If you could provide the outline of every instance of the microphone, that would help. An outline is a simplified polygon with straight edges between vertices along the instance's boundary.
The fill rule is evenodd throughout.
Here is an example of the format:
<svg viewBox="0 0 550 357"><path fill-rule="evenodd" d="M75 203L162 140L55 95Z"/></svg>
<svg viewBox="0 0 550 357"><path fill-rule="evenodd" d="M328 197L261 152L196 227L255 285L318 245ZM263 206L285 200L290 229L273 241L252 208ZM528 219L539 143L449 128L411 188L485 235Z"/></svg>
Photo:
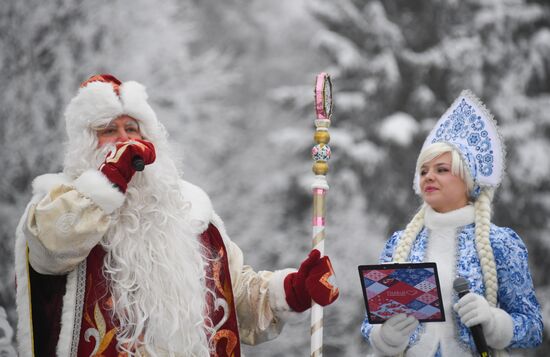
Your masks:
<svg viewBox="0 0 550 357"><path fill-rule="evenodd" d="M138 155L135 155L132 159L132 164L133 168L137 171L143 171L145 166L143 158Z"/></svg>
<svg viewBox="0 0 550 357"><path fill-rule="evenodd" d="M480 357L490 357L490 351L485 340L482 329L482 326L478 324L470 327L470 330ZM469 283L464 277L459 277L454 280L453 284L453 288L457 293L460 298L469 293Z"/></svg>

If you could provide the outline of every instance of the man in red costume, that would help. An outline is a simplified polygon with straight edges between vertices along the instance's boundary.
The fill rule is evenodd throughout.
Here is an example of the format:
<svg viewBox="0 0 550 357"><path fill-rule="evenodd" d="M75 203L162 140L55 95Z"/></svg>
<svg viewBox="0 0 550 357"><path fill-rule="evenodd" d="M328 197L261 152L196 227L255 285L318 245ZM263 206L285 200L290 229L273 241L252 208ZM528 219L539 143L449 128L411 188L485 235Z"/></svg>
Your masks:
<svg viewBox="0 0 550 357"><path fill-rule="evenodd" d="M33 182L33 196L18 226L16 248L19 356L240 356L240 343L257 344L278 336L286 320L310 307L312 299L322 305L328 305L338 297L338 290L332 283L333 271L329 260L314 249L298 270L256 271L244 264L241 250L229 238L206 193L197 186L182 180L170 153L165 130L148 103L145 88L135 81L122 82L110 75L96 75L85 81L68 106L65 115L68 137L63 173L38 176Z"/></svg>

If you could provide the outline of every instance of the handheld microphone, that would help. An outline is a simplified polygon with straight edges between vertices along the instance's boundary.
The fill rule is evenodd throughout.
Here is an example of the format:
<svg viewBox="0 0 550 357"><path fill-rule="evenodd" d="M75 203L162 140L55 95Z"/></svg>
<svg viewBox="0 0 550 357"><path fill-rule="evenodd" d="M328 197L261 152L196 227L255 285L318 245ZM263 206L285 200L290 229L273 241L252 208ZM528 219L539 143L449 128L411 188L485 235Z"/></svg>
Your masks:
<svg viewBox="0 0 550 357"><path fill-rule="evenodd" d="M132 159L132 164L133 168L137 171L143 171L145 166L143 158L138 155L135 155Z"/></svg>
<svg viewBox="0 0 550 357"><path fill-rule="evenodd" d="M482 329L482 326L478 324L470 327L470 330L480 357L490 357L490 351L485 340ZM469 293L469 282L465 278L459 277L454 280L453 284L453 288L457 293L460 298Z"/></svg>

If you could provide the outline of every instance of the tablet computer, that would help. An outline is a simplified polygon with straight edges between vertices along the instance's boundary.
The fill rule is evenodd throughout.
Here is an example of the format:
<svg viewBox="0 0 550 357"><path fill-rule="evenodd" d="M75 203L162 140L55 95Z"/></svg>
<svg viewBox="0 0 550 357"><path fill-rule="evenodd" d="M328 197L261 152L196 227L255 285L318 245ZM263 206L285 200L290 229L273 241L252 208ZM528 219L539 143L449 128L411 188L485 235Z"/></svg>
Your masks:
<svg viewBox="0 0 550 357"><path fill-rule="evenodd" d="M368 320L372 324L380 324L396 314L404 313L415 316L421 322L445 321L445 315L442 301L441 292L436 263L425 262L427 263L395 263L371 265L360 265L358 268L361 281Z"/></svg>

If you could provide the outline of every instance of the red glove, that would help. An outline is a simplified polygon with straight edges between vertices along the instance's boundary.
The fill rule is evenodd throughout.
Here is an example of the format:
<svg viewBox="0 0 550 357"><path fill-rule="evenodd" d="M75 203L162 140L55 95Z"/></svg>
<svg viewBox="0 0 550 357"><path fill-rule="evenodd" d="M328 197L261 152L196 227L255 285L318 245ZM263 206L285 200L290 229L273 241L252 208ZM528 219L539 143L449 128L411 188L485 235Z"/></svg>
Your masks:
<svg viewBox="0 0 550 357"><path fill-rule="evenodd" d="M135 139L133 140L116 144L116 149L108 154L104 162L100 168L101 172L124 193L126 192L127 186L136 171L136 169L133 164L134 157L139 156L143 161L145 165L153 163L156 157L155 149L152 143L144 140Z"/></svg>
<svg viewBox="0 0 550 357"><path fill-rule="evenodd" d="M336 300L339 294L339 290L330 279L334 274L330 260L327 255L321 258L319 250L314 249L310 253L307 259L302 262L298 271L287 275L284 281L285 297L288 304L295 312L302 312L310 308L312 298L318 305L325 306L330 304Z"/></svg>

